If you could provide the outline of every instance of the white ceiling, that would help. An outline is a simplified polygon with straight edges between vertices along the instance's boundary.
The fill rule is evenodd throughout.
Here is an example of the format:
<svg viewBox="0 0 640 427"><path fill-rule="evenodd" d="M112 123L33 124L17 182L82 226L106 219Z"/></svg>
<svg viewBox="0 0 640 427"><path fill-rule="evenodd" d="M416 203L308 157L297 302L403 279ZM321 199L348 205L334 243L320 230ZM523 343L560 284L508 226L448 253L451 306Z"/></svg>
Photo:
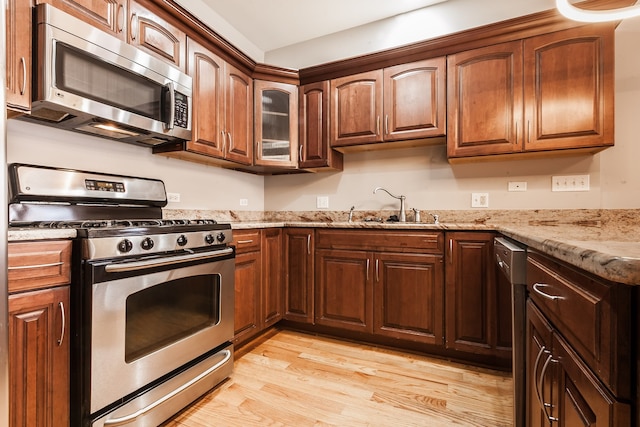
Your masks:
<svg viewBox="0 0 640 427"><path fill-rule="evenodd" d="M275 0L202 0L203 3L214 11L262 51L266 52L369 23L426 7L430 5L443 2L448 0Z"/></svg>

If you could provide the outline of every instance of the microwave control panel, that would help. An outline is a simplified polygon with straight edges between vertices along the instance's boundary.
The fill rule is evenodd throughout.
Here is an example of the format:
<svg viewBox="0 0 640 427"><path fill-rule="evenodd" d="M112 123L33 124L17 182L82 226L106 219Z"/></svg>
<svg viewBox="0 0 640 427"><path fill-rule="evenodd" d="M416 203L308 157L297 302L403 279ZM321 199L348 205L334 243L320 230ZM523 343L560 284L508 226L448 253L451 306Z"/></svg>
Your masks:
<svg viewBox="0 0 640 427"><path fill-rule="evenodd" d="M187 96L176 91L175 94L175 100L174 125L183 128L188 128L188 116L189 112L188 109Z"/></svg>

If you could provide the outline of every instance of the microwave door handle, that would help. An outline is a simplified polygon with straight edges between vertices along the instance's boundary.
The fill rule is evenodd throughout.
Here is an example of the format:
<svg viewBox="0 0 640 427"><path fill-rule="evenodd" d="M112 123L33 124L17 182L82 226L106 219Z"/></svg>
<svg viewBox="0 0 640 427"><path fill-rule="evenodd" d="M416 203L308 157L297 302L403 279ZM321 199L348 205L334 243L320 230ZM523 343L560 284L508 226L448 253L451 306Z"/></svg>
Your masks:
<svg viewBox="0 0 640 427"><path fill-rule="evenodd" d="M166 86L169 92L170 96L170 104L169 119L167 124L166 122L166 129L171 131L174 127L175 115L175 96L174 83L170 81Z"/></svg>

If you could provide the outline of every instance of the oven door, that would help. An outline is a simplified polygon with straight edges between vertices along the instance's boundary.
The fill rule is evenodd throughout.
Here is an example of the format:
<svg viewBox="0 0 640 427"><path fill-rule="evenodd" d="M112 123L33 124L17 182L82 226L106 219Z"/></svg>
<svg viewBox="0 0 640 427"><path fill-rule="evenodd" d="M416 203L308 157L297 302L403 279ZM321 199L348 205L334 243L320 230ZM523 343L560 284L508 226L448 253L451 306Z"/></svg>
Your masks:
<svg viewBox="0 0 640 427"><path fill-rule="evenodd" d="M92 279L90 297L91 301L90 344L90 413L94 413L135 392L215 348L233 339L234 327L234 252L231 247L220 250L174 256L155 257L115 263L97 262L90 266Z"/></svg>

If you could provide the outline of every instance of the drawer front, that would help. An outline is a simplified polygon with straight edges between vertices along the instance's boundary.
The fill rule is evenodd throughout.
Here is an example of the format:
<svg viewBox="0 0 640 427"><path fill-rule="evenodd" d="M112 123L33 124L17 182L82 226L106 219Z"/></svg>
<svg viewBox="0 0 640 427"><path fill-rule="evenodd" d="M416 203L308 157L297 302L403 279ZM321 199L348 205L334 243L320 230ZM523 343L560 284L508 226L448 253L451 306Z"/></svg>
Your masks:
<svg viewBox="0 0 640 427"><path fill-rule="evenodd" d="M231 244L236 247L236 253L245 253L255 251L259 251L261 243L261 230L233 230L233 240Z"/></svg>
<svg viewBox="0 0 640 427"><path fill-rule="evenodd" d="M418 231L414 232L381 230L334 229L330 230L316 230L316 247L324 249L348 249L393 252L430 253L443 254L444 232L426 232Z"/></svg>
<svg viewBox="0 0 640 427"><path fill-rule="evenodd" d="M628 322L624 320L630 317L630 309L628 287L601 281L540 254L529 252L527 259L527 284L530 297L555 326L559 332L601 379L615 391L625 395L629 379L618 373L626 372L630 363L629 343L630 337Z"/></svg>
<svg viewBox="0 0 640 427"><path fill-rule="evenodd" d="M71 283L71 241L65 240L60 241L16 242L9 242L8 247L8 289L11 293L48 287Z"/></svg>

